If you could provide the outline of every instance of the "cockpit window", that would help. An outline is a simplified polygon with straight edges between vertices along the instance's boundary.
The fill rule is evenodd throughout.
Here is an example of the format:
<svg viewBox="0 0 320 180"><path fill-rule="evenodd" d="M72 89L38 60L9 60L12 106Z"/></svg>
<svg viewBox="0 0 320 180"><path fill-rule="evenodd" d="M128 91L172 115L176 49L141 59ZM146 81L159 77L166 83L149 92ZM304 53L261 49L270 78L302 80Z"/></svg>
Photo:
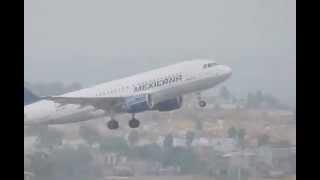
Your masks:
<svg viewBox="0 0 320 180"><path fill-rule="evenodd" d="M209 62L208 67L212 67L218 64L216 63L210 63Z"/></svg>
<svg viewBox="0 0 320 180"><path fill-rule="evenodd" d="M209 68L217 65L217 63L213 62L215 63L211 63L205 64L203 65L203 69Z"/></svg>

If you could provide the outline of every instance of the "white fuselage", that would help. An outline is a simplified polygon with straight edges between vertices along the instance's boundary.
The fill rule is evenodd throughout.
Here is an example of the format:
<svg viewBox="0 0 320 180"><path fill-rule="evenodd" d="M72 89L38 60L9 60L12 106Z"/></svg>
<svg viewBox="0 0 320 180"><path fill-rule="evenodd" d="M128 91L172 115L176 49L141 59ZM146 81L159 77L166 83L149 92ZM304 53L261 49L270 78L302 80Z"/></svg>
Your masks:
<svg viewBox="0 0 320 180"><path fill-rule="evenodd" d="M231 69L224 65L217 65L214 61L206 60L194 60L192 61L187 61L150 71L124 78L97 85L93 87L87 88L61 95L60 97L77 97L98 98L127 97L145 94L152 94L153 100L159 102L194 92L198 92L207 89L211 88L227 79L231 74ZM82 106L74 104L61 105L49 100L41 100L39 101L24 107L25 119L25 125L40 124L54 124L84 121L108 115L109 110L98 110L92 106ZM124 112L115 112L118 113L126 113Z"/></svg>

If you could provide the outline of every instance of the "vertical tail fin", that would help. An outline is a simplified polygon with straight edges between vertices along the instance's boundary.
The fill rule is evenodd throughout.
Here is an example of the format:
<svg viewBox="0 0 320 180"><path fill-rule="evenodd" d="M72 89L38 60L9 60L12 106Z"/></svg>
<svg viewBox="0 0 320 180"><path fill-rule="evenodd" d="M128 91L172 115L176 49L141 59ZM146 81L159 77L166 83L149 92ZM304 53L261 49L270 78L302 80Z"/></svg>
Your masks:
<svg viewBox="0 0 320 180"><path fill-rule="evenodd" d="M24 89L24 105L27 105L35 102L39 100L40 100L40 98L32 93L32 92L25 88Z"/></svg>

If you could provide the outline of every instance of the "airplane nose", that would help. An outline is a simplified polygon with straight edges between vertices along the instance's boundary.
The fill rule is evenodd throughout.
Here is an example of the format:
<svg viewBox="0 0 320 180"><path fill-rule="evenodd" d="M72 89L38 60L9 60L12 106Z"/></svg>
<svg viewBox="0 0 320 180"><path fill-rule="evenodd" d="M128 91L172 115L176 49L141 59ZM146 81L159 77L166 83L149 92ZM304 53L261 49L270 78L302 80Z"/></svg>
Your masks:
<svg viewBox="0 0 320 180"><path fill-rule="evenodd" d="M226 66L224 66L224 74L226 77L230 77L232 74L232 69L230 67Z"/></svg>

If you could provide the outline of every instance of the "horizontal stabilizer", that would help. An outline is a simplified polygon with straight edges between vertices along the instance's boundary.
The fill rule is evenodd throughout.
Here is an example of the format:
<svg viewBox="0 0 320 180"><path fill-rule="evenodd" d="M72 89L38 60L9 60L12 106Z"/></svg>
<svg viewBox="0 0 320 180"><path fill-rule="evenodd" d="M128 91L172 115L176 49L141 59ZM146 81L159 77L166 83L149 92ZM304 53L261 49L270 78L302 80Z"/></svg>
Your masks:
<svg viewBox="0 0 320 180"><path fill-rule="evenodd" d="M24 105L27 105L35 102L40 100L40 98L32 93L31 91L25 88L24 89Z"/></svg>

